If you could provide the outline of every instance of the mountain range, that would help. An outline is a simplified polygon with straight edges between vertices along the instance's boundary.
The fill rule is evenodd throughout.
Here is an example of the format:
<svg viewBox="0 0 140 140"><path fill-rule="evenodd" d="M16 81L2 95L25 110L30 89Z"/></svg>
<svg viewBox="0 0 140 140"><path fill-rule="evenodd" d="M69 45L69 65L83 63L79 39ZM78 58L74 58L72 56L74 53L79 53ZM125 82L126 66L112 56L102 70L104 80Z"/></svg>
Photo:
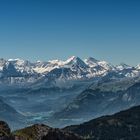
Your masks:
<svg viewBox="0 0 140 140"><path fill-rule="evenodd" d="M133 67L122 63L122 64L115 66L107 62L97 60L91 57L87 59L83 60L78 57L74 56L65 61L55 60L44 62L38 61L33 63L27 60L13 59L5 60L0 58L0 102L1 106L0 111L1 115L0 119L4 120L10 124L12 129L16 129L24 127L28 124L43 123L47 124L53 127L57 127L61 128L70 125L75 124L79 124L104 115L110 115L117 112L140 104L140 66ZM15 116L17 121L12 121Z"/></svg>
<svg viewBox="0 0 140 140"><path fill-rule="evenodd" d="M62 86L64 82L72 81L83 80L100 78L105 76L110 73L114 73L114 77L111 78L115 78L116 74L120 77L131 77L138 76L140 73L140 67L139 65L135 67L124 64L123 63L119 65L115 66L105 61L100 61L90 57L87 59L83 60L78 57L73 56L68 59L68 60L64 61L60 60L53 60L46 62L38 61L33 63L29 61L25 60L17 59L10 59L8 60L0 59L0 84L10 84L8 85L18 84L22 85L29 84L42 84L39 82L44 82L48 85Z"/></svg>

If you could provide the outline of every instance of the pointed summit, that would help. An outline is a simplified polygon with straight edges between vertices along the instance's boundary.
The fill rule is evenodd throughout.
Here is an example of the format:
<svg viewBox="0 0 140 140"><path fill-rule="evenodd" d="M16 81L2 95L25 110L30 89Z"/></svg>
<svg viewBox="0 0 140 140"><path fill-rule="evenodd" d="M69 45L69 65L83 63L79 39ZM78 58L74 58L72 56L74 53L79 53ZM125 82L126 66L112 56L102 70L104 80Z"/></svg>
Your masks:
<svg viewBox="0 0 140 140"><path fill-rule="evenodd" d="M83 60L78 57L74 56L71 57L67 60L65 61L65 65L76 66L83 67L81 68L86 68L87 66Z"/></svg>
<svg viewBox="0 0 140 140"><path fill-rule="evenodd" d="M72 56L65 61L68 63L74 61L78 60L76 59L80 59L80 58L75 56Z"/></svg>

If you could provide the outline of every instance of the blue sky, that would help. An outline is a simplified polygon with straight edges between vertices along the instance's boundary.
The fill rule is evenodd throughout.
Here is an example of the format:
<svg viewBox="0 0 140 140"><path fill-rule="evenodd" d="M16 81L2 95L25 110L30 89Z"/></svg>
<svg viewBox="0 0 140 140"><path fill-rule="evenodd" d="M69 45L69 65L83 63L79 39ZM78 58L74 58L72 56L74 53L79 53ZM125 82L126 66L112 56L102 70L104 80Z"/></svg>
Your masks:
<svg viewBox="0 0 140 140"><path fill-rule="evenodd" d="M140 62L140 1L138 0L0 0L0 57L7 58L17 58L28 59L32 61L38 60L59 59L65 59L70 56L75 55L84 58L90 56L116 64L123 62L135 65Z"/></svg>

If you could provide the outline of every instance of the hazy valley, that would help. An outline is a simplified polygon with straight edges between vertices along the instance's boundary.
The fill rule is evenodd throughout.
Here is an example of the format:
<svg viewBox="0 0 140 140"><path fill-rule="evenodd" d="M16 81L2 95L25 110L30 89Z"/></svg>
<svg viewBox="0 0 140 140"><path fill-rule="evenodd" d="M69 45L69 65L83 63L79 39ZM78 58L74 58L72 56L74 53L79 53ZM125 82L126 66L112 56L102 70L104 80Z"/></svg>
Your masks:
<svg viewBox="0 0 140 140"><path fill-rule="evenodd" d="M1 107L5 111L1 110L1 120L7 121L11 126L12 129L22 128L28 125L31 125L37 123L43 123L55 127L62 127L73 124L79 124L89 120L95 118L99 117L103 115L108 115L129 108L133 106L139 105L140 96L139 95L140 92L139 85L140 80L139 79L140 72L139 65L135 67L126 65L127 64L121 64L117 66L113 66L113 65L104 61L100 61L90 57L84 60L74 56L65 61L55 60L45 62L37 61L39 62L32 63L26 60L14 59L7 60L1 59L0 64L0 85ZM14 117L16 117L16 122L12 121ZM12 117L4 117L8 115ZM19 124L17 126L17 121Z"/></svg>

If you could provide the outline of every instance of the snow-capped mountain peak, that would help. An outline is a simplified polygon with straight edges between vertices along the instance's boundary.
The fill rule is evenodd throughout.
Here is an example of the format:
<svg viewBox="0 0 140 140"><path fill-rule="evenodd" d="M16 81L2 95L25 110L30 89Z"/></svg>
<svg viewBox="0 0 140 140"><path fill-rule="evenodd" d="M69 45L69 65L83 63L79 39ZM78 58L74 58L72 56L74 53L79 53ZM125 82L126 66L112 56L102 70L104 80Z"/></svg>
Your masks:
<svg viewBox="0 0 140 140"><path fill-rule="evenodd" d="M105 61L99 61L98 64L99 65L103 67L104 69L109 70L115 70L115 67L111 64Z"/></svg>
<svg viewBox="0 0 140 140"><path fill-rule="evenodd" d="M65 61L65 64L72 63L70 62L75 62L79 59L81 59L75 56L73 56L69 58Z"/></svg>
<svg viewBox="0 0 140 140"><path fill-rule="evenodd" d="M124 63L122 63L119 65L115 67L119 70L130 69L133 67Z"/></svg>
<svg viewBox="0 0 140 140"><path fill-rule="evenodd" d="M76 66L83 68L87 68L88 67L83 60L78 57L74 56L71 57L63 63L66 65L72 67L78 67Z"/></svg>
<svg viewBox="0 0 140 140"><path fill-rule="evenodd" d="M0 76L1 77L0 83L4 82L2 81L1 81L4 77L5 79L3 80L11 82L11 78L12 79L12 83L20 83L36 82L38 79L40 82L40 79L45 78L50 79L50 81L53 80L53 82L60 81L79 80L85 79L96 78L95 79L99 77L101 78L111 73L111 75L117 74L122 76L120 77L133 77L139 75L140 75L140 64L136 67L132 67L128 65L124 64L118 65L119 66L114 66L111 64L105 61L101 61L94 59L96 58L89 57L88 59L82 60L81 58L74 56L71 57L65 61L59 60L53 60L45 62L41 61L36 61L38 62L33 63L27 60L17 59L10 59L8 60L0 59Z"/></svg>
<svg viewBox="0 0 140 140"><path fill-rule="evenodd" d="M84 60L85 63L91 67L93 67L97 66L99 61L92 57L88 57L90 58Z"/></svg>
<svg viewBox="0 0 140 140"><path fill-rule="evenodd" d="M58 60L52 60L48 61L48 62L54 65L62 66L64 63L64 61Z"/></svg>
<svg viewBox="0 0 140 140"><path fill-rule="evenodd" d="M8 62L12 64L13 66L14 64L15 69L19 72L20 72L25 75L31 74L35 74L35 72L32 68L34 64L28 61L29 60L23 60L18 58L16 59L8 59L7 63Z"/></svg>
<svg viewBox="0 0 140 140"><path fill-rule="evenodd" d="M31 66L31 62L27 61L29 60L24 60L17 58L19 59L8 59L8 63L9 62L17 66L25 66L23 67L27 66Z"/></svg>
<svg viewBox="0 0 140 140"><path fill-rule="evenodd" d="M136 67L136 69L140 70L140 65L139 63Z"/></svg>
<svg viewBox="0 0 140 140"><path fill-rule="evenodd" d="M85 59L85 61L90 62L96 63L100 61L92 57L87 57L89 58Z"/></svg>
<svg viewBox="0 0 140 140"><path fill-rule="evenodd" d="M6 64L6 59L5 61L2 57L0 60L0 71L2 71L5 64Z"/></svg>

